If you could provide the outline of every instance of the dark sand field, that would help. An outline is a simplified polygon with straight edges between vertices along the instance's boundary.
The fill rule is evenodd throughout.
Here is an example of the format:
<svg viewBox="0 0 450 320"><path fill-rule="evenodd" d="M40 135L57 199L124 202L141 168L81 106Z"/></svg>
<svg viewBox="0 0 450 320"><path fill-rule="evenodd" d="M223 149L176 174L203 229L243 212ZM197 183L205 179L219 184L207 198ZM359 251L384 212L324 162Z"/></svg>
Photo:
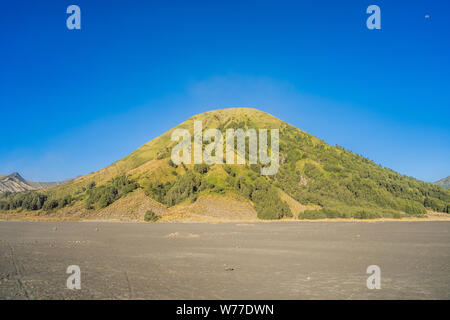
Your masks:
<svg viewBox="0 0 450 320"><path fill-rule="evenodd" d="M289 222L267 223L182 223L162 224L99 222L11 222L1 221L0 226L0 299L408 299L450 299L450 222ZM81 269L81 290L66 289L66 267L77 264ZM369 290L366 286L366 270L369 265L378 265L381 269L381 290Z"/></svg>

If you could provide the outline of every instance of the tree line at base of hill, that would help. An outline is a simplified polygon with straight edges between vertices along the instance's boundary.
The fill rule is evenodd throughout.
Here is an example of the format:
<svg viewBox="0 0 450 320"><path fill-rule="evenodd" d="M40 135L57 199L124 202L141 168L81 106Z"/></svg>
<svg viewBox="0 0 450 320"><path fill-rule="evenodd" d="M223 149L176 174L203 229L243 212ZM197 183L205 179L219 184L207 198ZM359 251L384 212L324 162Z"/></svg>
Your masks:
<svg viewBox="0 0 450 320"><path fill-rule="evenodd" d="M61 209L71 205L75 202L80 200L84 200L86 209L101 209L106 207L125 195L136 189L140 185L124 176L119 176L109 181L105 184L100 186L96 186L95 182L91 182L86 185L72 194L66 195L59 195L52 191L29 191L17 193L6 192L0 194L0 210L4 211L17 210L24 210L35 211L40 210L49 211Z"/></svg>

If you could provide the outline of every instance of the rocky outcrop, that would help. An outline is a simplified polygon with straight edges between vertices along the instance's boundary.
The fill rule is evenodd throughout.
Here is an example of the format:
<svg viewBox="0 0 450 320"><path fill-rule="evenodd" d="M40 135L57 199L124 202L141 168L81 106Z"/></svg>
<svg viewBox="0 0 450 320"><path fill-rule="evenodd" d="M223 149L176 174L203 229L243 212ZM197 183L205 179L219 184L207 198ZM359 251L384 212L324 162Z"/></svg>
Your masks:
<svg viewBox="0 0 450 320"><path fill-rule="evenodd" d="M434 183L434 184L442 186L445 189L450 189L450 175L449 177L442 179Z"/></svg>
<svg viewBox="0 0 450 320"><path fill-rule="evenodd" d="M34 190L52 187L60 184L60 182L34 182L25 180L19 173L16 172L9 175L0 175L0 192L21 192L30 190Z"/></svg>

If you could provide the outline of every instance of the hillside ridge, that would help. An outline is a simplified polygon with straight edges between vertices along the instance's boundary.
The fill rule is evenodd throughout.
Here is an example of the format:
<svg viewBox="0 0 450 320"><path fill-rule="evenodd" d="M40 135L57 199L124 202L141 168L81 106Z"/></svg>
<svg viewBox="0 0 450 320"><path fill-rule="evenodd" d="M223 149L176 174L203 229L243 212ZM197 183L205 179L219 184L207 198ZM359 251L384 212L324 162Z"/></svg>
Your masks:
<svg viewBox="0 0 450 320"><path fill-rule="evenodd" d="M430 211L448 214L450 206L450 190L406 176L381 166L340 146L333 146L269 114L254 108L229 108L215 110L195 115L135 150L127 156L96 172L74 179L68 183L35 193L26 193L15 198L11 195L4 199L0 198L0 210L29 210L43 213L56 212L67 207L76 206L86 216L95 215L116 202L139 190L146 196L175 212L204 208L218 208L219 196L228 197L249 203L259 219L295 219L350 218L357 219L423 217ZM170 138L176 129L185 129L193 136L194 121L201 121L203 130L216 129L223 133L228 129L259 130L279 129L279 169L274 175L264 176L260 174L262 165L249 163L249 145L246 141L245 164L175 164L171 158L172 150L179 143ZM139 211L141 216L145 208L132 201L125 201L126 205L122 206L123 215ZM154 211L156 207L149 200L148 211ZM172 215L183 221L186 214ZM159 212L161 220L165 220L165 210ZM190 207L200 199L203 205ZM213 209L223 215L222 219L227 219L225 212Z"/></svg>

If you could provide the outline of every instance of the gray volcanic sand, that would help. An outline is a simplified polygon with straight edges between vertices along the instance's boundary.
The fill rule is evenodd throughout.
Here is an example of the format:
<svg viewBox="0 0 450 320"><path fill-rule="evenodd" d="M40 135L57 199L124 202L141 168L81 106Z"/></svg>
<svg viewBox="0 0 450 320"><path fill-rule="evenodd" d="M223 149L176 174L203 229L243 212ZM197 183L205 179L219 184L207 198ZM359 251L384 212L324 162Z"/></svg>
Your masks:
<svg viewBox="0 0 450 320"><path fill-rule="evenodd" d="M0 221L0 299L408 299L450 299L450 222L288 222L266 223L173 223L169 224L98 222L26 222ZM369 265L378 265L381 269L381 290L369 290L366 286L366 270ZM81 269L81 290L66 289L66 270L69 265L78 265Z"/></svg>

